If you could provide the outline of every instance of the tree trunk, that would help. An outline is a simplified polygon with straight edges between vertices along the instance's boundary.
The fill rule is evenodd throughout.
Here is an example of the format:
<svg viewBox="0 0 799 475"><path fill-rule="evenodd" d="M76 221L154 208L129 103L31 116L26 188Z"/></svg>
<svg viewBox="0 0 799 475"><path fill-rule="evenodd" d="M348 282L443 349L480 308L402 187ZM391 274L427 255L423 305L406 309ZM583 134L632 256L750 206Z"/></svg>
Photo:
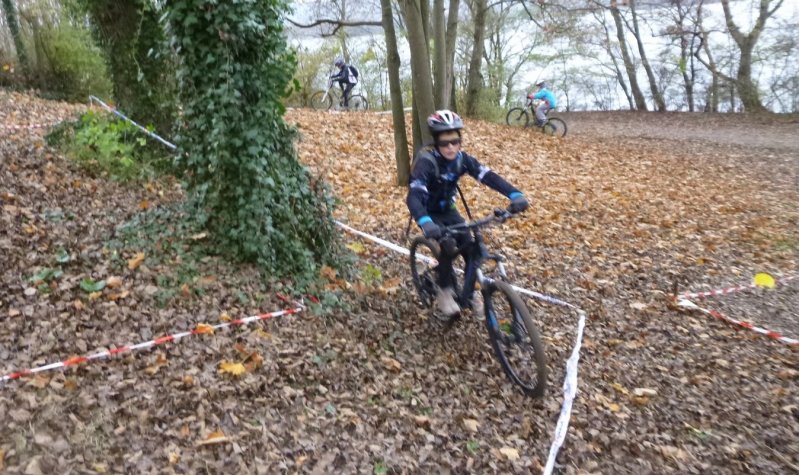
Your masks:
<svg viewBox="0 0 799 475"><path fill-rule="evenodd" d="M410 165L410 160L405 126L404 111L399 71L400 67L400 57L398 51L391 4L390 0L381 0L382 20L386 44L388 73L391 98L391 106L394 131L395 158L397 169L397 185L406 187L409 181Z"/></svg>
<svg viewBox="0 0 799 475"><path fill-rule="evenodd" d="M448 100L446 84L447 76L446 68L447 64L446 47L445 41L446 35L446 28L444 10L444 0L434 0L433 7L433 61L432 61L434 81L434 100L436 109L446 109Z"/></svg>
<svg viewBox="0 0 799 475"><path fill-rule="evenodd" d="M447 99L446 104L446 108L454 108L455 104L455 91L454 64L455 50L457 35L459 0L449 0L449 6L445 44L446 52L445 89L444 94Z"/></svg>
<svg viewBox="0 0 799 475"><path fill-rule="evenodd" d="M618 62L611 46L610 35L607 25L604 19L604 14L599 14L601 15L598 19L600 20L604 30L606 51L613 64L616 79L623 91L628 101L630 110L634 110L635 106L624 77L619 67Z"/></svg>
<svg viewBox="0 0 799 475"><path fill-rule="evenodd" d="M711 86L707 94L705 112L718 112L719 108L720 88L720 82L721 76L718 70L707 40L708 34L705 30L703 24L703 6L704 0L701 0L697 6L697 27L699 31L701 42L700 46L695 50L694 55L711 73ZM701 59L700 51L704 51L708 59L707 62Z"/></svg>
<svg viewBox="0 0 799 475"><path fill-rule="evenodd" d="M625 30L622 22L621 15L616 4L616 0L611 0L610 10L615 23L619 44L628 78L637 109L643 111L648 111L645 99L642 93L637 80L634 64L628 50L625 35Z"/></svg>
<svg viewBox="0 0 799 475"><path fill-rule="evenodd" d="M735 80L739 96L746 112L761 112L766 110L761 101L758 88L752 79L752 53L767 20L771 16L781 7L783 0L760 0L758 16L751 31L748 35L744 35L735 23L731 13L728 0L721 0L726 24L730 34L740 50L739 66ZM773 9L769 9L772 3L776 3Z"/></svg>
<svg viewBox="0 0 799 475"><path fill-rule="evenodd" d="M115 98L119 106L137 120L154 123L158 130L168 132L173 125L176 111L176 89L174 67L171 56L161 48L165 41L165 36L159 13L145 0L87 0L87 9L99 41L108 57Z"/></svg>
<svg viewBox="0 0 799 475"><path fill-rule="evenodd" d="M641 37L637 13L635 7L635 0L629 0L629 4L632 16L634 35L636 39L641 61L648 78L653 99L654 99L657 110L661 112L666 112L666 107L662 92L658 89L656 80L651 67L647 59L643 43Z"/></svg>
<svg viewBox="0 0 799 475"><path fill-rule="evenodd" d="M476 0L473 12L474 18L474 28L473 47L469 69L465 105L465 114L468 116L475 116L477 112L478 101L482 84L481 66L482 62L484 47L484 33L486 20L487 4L487 0Z"/></svg>
<svg viewBox="0 0 799 475"><path fill-rule="evenodd" d="M24 75L28 75L28 63L27 52L21 37L18 18L15 4L13 0L2 0L2 4L5 11L6 18L16 51L19 64Z"/></svg>
<svg viewBox="0 0 799 475"><path fill-rule="evenodd" d="M408 34L408 40L411 53L411 67L414 101L414 127L419 129L419 140L414 136L414 151L424 144L432 141L432 137L427 127L422 125L426 123L426 118L434 112L433 86L431 76L428 44L424 31L425 19L422 15L421 4L427 0L401 0Z"/></svg>

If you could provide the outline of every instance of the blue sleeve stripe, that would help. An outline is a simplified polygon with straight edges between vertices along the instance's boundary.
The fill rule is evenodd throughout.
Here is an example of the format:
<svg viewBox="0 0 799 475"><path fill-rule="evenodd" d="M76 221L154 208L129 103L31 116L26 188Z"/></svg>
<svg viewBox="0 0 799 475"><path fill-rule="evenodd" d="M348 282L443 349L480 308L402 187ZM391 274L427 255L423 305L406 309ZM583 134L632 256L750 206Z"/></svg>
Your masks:
<svg viewBox="0 0 799 475"><path fill-rule="evenodd" d="M509 195L508 196L509 199L514 199L518 197L523 196L523 193L519 192L514 192Z"/></svg>
<svg viewBox="0 0 799 475"><path fill-rule="evenodd" d="M418 219L417 223L419 224L417 225L422 225L428 222L432 222L432 218L431 217L426 215Z"/></svg>

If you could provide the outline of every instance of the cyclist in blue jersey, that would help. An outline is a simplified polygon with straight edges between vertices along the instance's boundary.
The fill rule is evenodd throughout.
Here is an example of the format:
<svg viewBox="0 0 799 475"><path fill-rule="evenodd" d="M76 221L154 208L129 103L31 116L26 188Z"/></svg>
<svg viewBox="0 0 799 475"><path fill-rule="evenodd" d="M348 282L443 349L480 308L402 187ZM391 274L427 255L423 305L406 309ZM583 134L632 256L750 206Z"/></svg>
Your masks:
<svg viewBox="0 0 799 475"><path fill-rule="evenodd" d="M551 90L549 90L546 82L543 81L536 84L538 91L534 94L528 95L528 98L542 101L535 109L537 125L542 126L546 120L546 115L549 110L557 107L557 99Z"/></svg>
<svg viewBox="0 0 799 475"><path fill-rule="evenodd" d="M529 207L529 202L519 190L471 156L461 150L461 131L464 127L461 117L448 110L439 110L428 117L427 124L434 139L434 146L422 148L415 156L406 203L412 216L427 238L435 240L442 238L442 227L466 222L456 208L457 181L465 174L469 174L477 181L502 194L510 200L509 212L520 213ZM473 240L470 233L460 233L454 238L448 237L440 241L441 251L437 268L437 281L438 289L436 299L439 310L445 315L450 316L458 313L461 309L455 300L452 260L457 256L455 249L468 248L467 244ZM468 273L475 256L463 255Z"/></svg>

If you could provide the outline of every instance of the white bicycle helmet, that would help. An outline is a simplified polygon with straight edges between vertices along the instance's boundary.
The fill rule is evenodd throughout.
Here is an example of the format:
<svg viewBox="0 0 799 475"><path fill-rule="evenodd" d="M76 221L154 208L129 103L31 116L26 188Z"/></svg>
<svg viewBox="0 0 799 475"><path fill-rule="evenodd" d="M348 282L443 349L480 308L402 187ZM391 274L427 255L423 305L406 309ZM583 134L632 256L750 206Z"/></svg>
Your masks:
<svg viewBox="0 0 799 475"><path fill-rule="evenodd" d="M440 133L449 131L460 130L464 128L463 122L459 115L449 110L440 110L435 112L428 117L427 122L431 134L436 135Z"/></svg>

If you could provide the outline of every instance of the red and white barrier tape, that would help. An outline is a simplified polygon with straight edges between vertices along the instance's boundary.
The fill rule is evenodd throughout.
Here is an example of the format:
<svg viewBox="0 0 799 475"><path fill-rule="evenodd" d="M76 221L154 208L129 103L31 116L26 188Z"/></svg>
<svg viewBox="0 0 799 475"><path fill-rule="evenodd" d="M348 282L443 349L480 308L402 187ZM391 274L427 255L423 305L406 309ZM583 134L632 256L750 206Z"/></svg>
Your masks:
<svg viewBox="0 0 799 475"><path fill-rule="evenodd" d="M760 327L754 325L748 322L736 320L717 311L704 308L687 299L680 297L677 302L678 306L689 309L696 310L728 323L742 327L756 332L778 341L792 346L799 347L799 340L787 337L778 332Z"/></svg>
<svg viewBox="0 0 799 475"><path fill-rule="evenodd" d="M59 124L60 122L48 123L19 125L7 124L0 124L0 129L13 130L23 130L41 128L49 128Z"/></svg>
<svg viewBox="0 0 799 475"><path fill-rule="evenodd" d="M199 326L192 330L159 337L151 340L131 345L126 345L84 356L73 357L59 362L52 363L34 368L10 373L0 378L0 384L4 384L10 381L26 376L46 371L73 366L96 360L108 358L114 355L151 348L162 344L179 340L185 337L202 334L207 334L217 330L229 327L242 326L257 321L267 320L285 315L295 314L303 311L303 306L264 314L251 316L215 325Z"/></svg>
<svg viewBox="0 0 799 475"><path fill-rule="evenodd" d="M703 298L722 295L727 295L732 293L754 289L760 287L756 284L751 284L725 288L702 292L687 292L678 296L679 299ZM784 277L775 280L776 284L793 280L799 279L799 274L795 274Z"/></svg>

